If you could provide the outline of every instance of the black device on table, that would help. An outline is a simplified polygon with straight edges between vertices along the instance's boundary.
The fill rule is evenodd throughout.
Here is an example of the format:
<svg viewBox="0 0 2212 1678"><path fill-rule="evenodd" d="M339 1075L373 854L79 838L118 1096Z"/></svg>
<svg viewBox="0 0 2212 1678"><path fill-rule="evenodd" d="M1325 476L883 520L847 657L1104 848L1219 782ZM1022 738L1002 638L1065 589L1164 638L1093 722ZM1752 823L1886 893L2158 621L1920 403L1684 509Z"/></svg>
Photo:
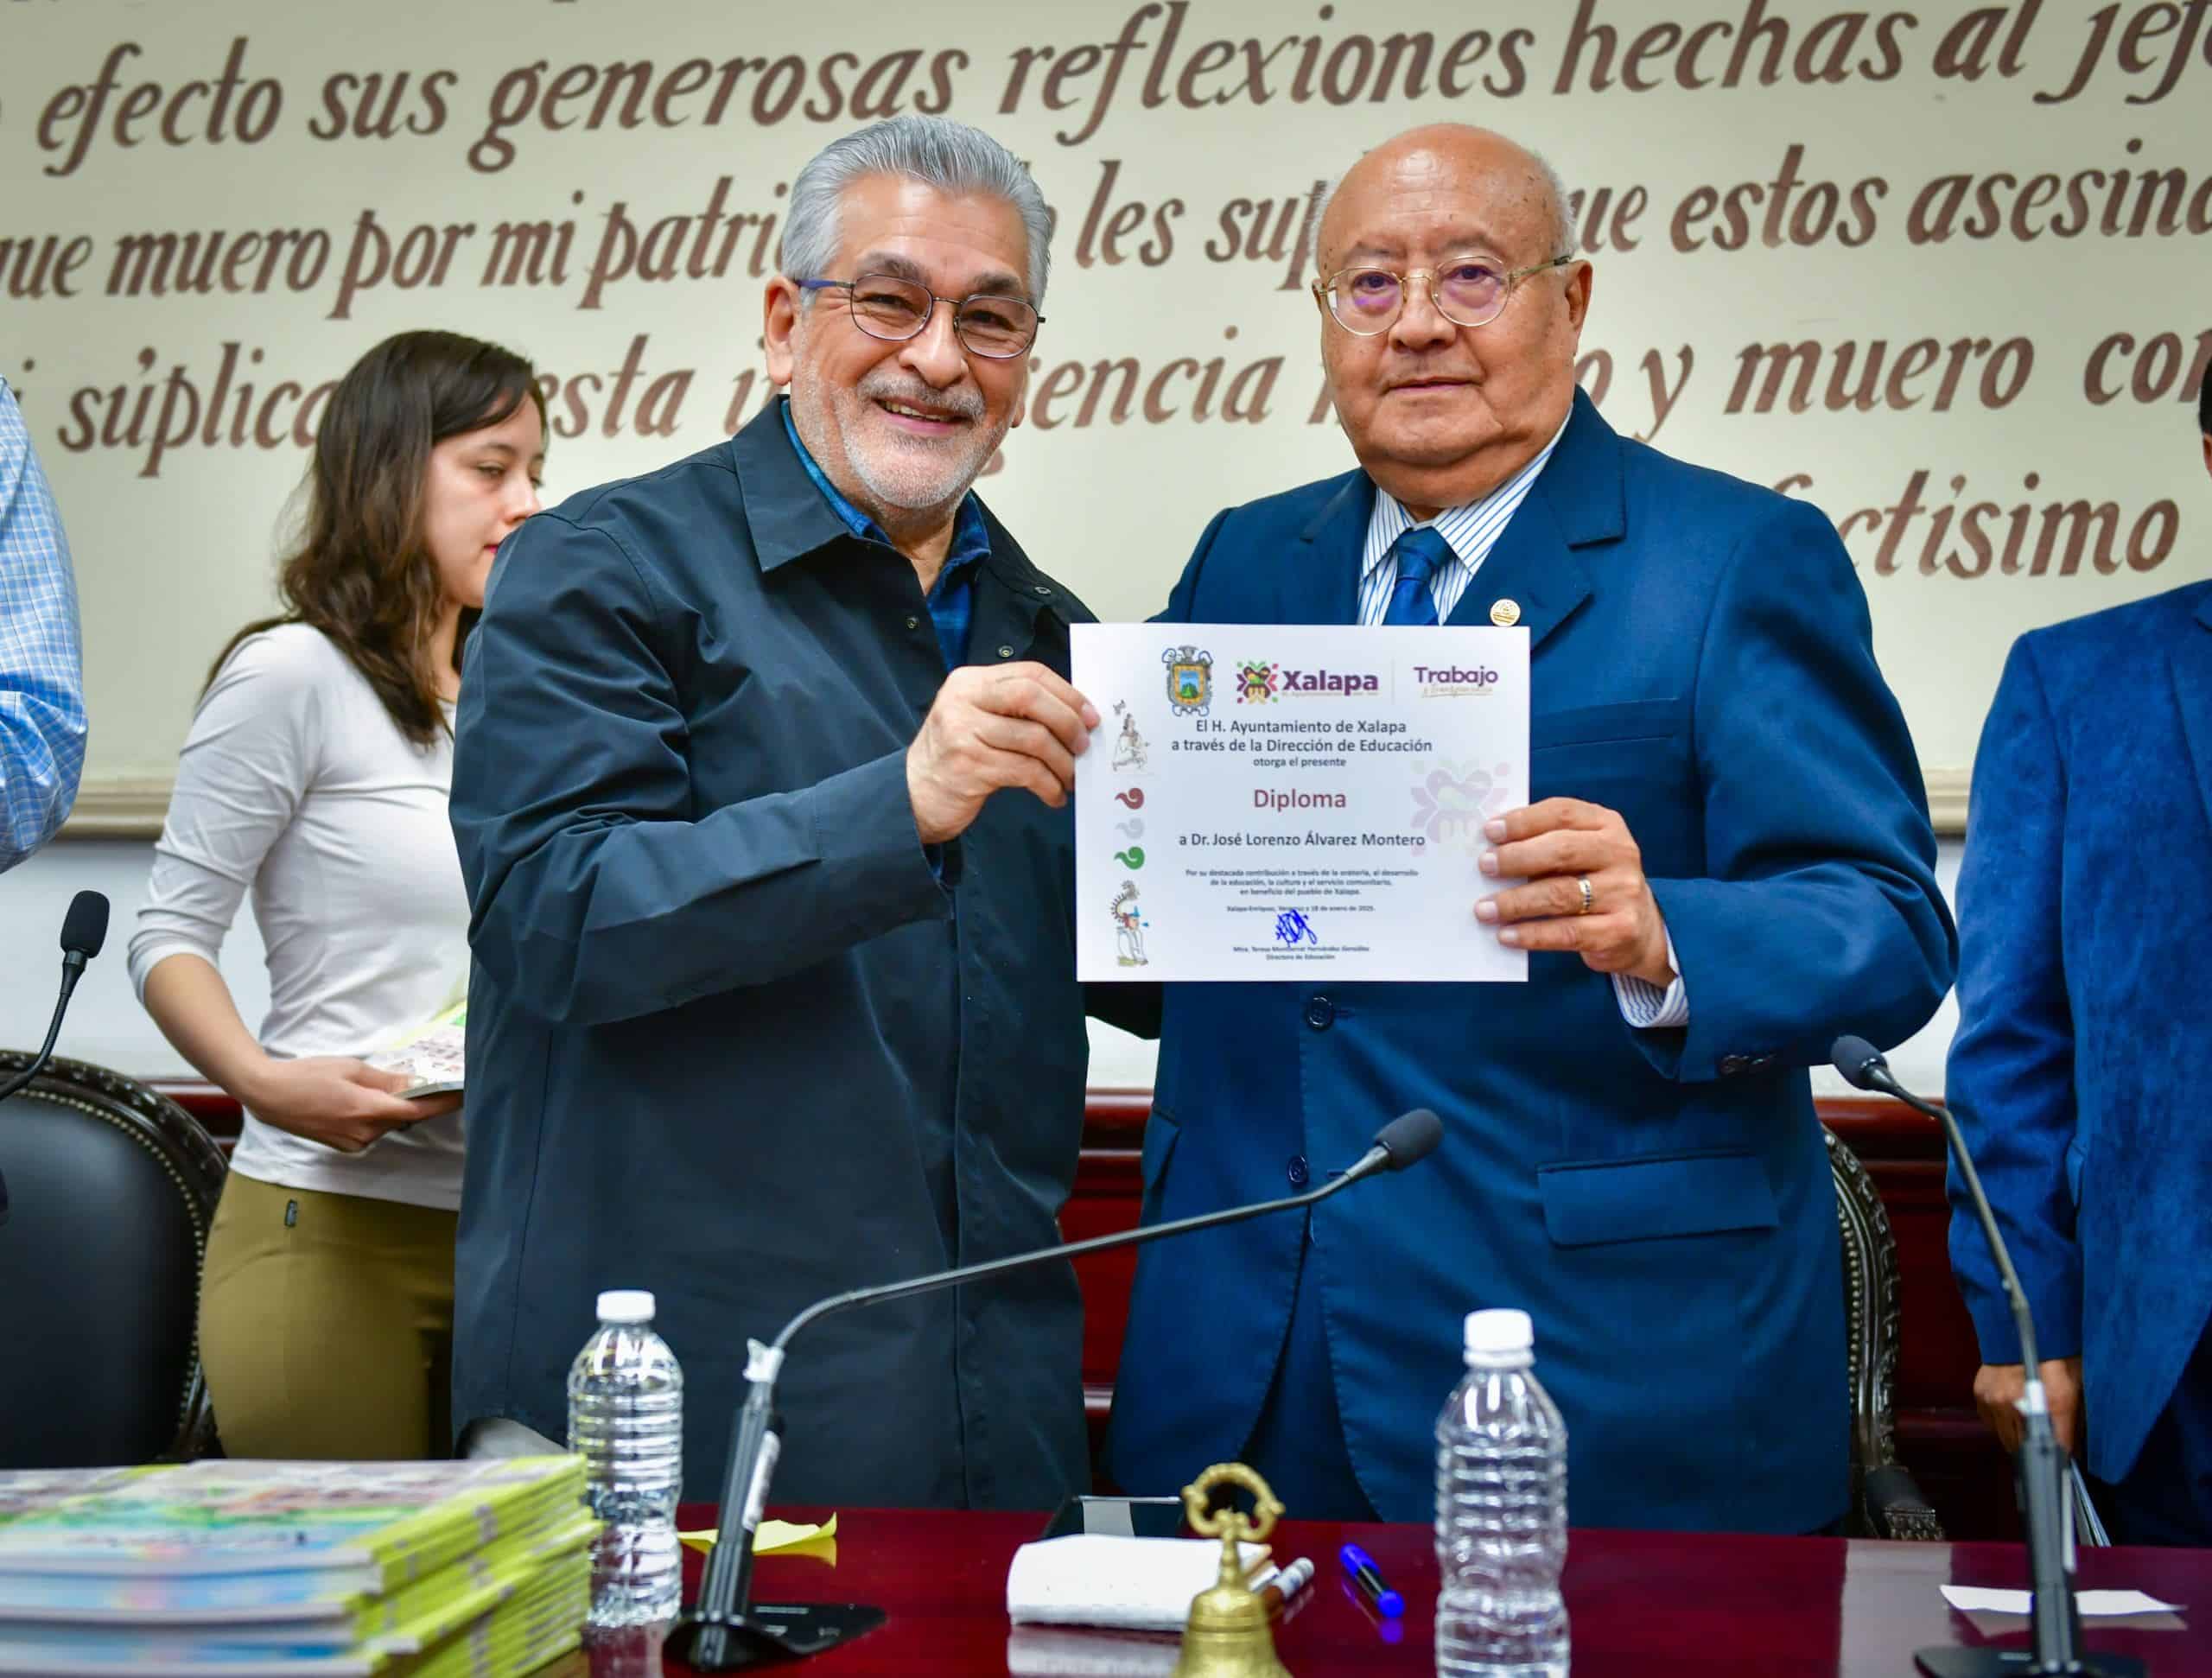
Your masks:
<svg viewBox="0 0 2212 1678"><path fill-rule="evenodd" d="M1172 1538L1186 1535L1182 1500L1173 1497L1128 1497L1077 1494L1064 1499L1039 1535L1039 1541L1084 1534L1121 1536Z"/></svg>

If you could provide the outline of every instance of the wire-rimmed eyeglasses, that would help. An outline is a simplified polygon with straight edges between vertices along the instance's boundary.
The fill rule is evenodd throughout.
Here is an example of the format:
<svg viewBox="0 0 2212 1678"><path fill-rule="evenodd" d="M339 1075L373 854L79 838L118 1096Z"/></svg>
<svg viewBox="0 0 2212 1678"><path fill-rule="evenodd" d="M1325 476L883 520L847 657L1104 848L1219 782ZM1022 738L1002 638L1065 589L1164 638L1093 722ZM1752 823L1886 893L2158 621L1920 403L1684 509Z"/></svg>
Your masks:
<svg viewBox="0 0 2212 1678"><path fill-rule="evenodd" d="M855 323L870 335L891 342L913 339L925 329L938 302L952 306L954 334L964 350L989 359L1018 358L1030 348L1045 318L1025 299L1001 294L980 293L957 299L936 296L918 282L887 274L864 274L853 280L809 279L796 282L802 290L844 289L849 293L849 310Z"/></svg>
<svg viewBox="0 0 2212 1678"><path fill-rule="evenodd" d="M1357 335L1373 335L1389 329L1402 312L1408 283L1418 278L1427 286L1430 301L1441 316L1462 327L1477 327L1491 323L1503 310L1513 289L1526 277L1577 260L1569 253L1504 273L1484 258L1471 257L1448 259L1434 268L1401 271L1374 266L1351 267L1312 283L1318 302L1341 327Z"/></svg>

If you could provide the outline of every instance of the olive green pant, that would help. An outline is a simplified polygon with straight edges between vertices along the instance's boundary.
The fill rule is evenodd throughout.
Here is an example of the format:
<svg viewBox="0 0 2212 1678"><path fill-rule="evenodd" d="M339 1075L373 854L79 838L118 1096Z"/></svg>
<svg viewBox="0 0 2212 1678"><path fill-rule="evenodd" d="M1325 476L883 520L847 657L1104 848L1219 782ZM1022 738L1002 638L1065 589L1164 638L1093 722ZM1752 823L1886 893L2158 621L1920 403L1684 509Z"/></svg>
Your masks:
<svg viewBox="0 0 2212 1678"><path fill-rule="evenodd" d="M306 1459L397 1459L448 1457L454 1255L457 1213L385 1200L282 1187L233 1174L226 1179L208 1240L200 1302L199 1338L218 1431L229 1456Z"/></svg>

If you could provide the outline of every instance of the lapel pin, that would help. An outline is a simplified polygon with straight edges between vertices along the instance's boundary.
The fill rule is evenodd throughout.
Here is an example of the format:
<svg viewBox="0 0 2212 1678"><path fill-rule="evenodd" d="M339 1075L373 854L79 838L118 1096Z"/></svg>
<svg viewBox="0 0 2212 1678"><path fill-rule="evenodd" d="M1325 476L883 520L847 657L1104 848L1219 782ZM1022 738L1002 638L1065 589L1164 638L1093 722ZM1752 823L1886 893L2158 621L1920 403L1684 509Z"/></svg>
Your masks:
<svg viewBox="0 0 2212 1678"><path fill-rule="evenodd" d="M1507 627L1516 625L1521 618L1521 608L1516 601L1510 598L1502 598L1493 602L1489 612L1490 620L1496 626Z"/></svg>

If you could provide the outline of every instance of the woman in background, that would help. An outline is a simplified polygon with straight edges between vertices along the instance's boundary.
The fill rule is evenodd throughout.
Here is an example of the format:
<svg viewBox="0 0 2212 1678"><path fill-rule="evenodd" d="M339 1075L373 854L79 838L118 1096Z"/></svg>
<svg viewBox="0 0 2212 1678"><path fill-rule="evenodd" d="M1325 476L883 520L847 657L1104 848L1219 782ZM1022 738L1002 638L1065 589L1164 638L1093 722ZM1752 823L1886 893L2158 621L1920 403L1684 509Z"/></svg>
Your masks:
<svg viewBox="0 0 2212 1678"><path fill-rule="evenodd" d="M538 506L545 416L530 363L500 347L454 334L417 331L378 344L340 381L320 428L307 480L304 532L280 569L283 615L243 629L216 661L191 727L129 958L140 999L179 1053L239 1102L246 1116L205 1254L198 1335L219 1432L232 1456L397 1459L447 1455L453 1257L463 1160L460 1096L404 1100L406 1076L372 1069L359 1058L436 1014L467 982L468 906L446 815L461 657L499 543ZM266 950L271 1002L257 1042L216 966L221 944L248 889Z"/></svg>

